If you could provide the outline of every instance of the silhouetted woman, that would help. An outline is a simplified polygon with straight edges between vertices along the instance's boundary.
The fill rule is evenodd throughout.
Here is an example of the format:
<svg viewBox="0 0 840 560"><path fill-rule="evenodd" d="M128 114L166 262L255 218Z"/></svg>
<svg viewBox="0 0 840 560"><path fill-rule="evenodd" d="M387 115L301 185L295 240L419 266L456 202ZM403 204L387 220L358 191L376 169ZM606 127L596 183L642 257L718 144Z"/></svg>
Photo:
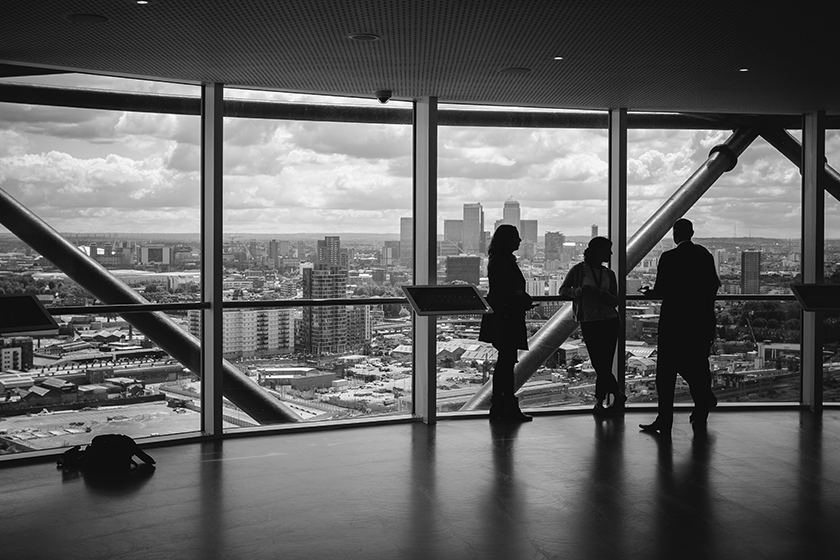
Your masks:
<svg viewBox="0 0 840 560"><path fill-rule="evenodd" d="M618 302L616 277L613 271L602 265L610 259L612 242L604 237L593 237L584 253L584 261L572 267L560 288L560 295L573 298L573 308L575 319L580 322L580 327L592 365L596 372L595 405L594 410L595 414L611 414L622 410L627 397L621 392L615 377L612 373L612 366L620 324L616 307ZM609 395L613 395L613 405L607 408L603 405Z"/></svg>
<svg viewBox="0 0 840 560"><path fill-rule="evenodd" d="M489 259L488 268L489 290L487 298L495 313L483 315L479 337L480 341L489 342L499 351L493 375L493 389L489 420L530 421L531 417L521 412L514 388L514 367L518 359L518 350L528 348L525 312L532 307L532 299L525 291L525 280L517 264L513 253L519 248L521 240L517 228L511 225L503 224L496 229L488 249Z"/></svg>

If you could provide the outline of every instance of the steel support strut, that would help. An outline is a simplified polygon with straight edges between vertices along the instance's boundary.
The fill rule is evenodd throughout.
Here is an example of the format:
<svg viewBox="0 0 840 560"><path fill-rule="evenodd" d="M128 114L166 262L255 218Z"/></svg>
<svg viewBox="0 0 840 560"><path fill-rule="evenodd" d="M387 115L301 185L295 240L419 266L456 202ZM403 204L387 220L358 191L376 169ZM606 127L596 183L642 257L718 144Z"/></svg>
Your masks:
<svg viewBox="0 0 840 560"><path fill-rule="evenodd" d="M722 174L734 168L740 155L758 136L752 128L737 129L724 143L713 148L707 160L701 166L627 242L627 271L630 272L669 231L675 221L683 216L702 196ZM567 303L536 333L529 340L529 350L522 355L514 370L515 386L517 391L576 329L579 324L573 319L571 303ZM492 393L492 379L481 387L461 409L465 411L476 410L487 404Z"/></svg>
<svg viewBox="0 0 840 560"><path fill-rule="evenodd" d="M113 276L100 264L81 251L50 226L3 190L0 188L0 223L33 249L46 258L91 294L107 304L146 304L150 303L127 285ZM201 345L198 339L182 329L163 312L137 312L125 314L122 318L197 375L202 375L200 365ZM223 361L224 395L232 402L261 424L266 424L297 421L297 416L282 403L266 393L253 381L228 362Z"/></svg>
<svg viewBox="0 0 840 560"><path fill-rule="evenodd" d="M761 136L794 164L802 173L802 144L791 135L783 128L766 129L762 128L759 132ZM840 200L840 174L826 162L824 167L825 171L824 181L825 191L832 195L835 199Z"/></svg>

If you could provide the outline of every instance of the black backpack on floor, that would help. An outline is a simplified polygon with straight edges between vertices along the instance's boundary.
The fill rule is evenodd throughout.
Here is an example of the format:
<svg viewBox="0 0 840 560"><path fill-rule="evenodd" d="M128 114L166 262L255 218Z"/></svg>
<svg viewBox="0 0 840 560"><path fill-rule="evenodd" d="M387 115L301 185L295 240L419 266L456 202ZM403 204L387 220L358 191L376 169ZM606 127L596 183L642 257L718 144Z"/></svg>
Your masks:
<svg viewBox="0 0 840 560"><path fill-rule="evenodd" d="M81 470L86 474L110 476L128 475L139 466L134 458L138 458L148 465L152 466L156 463L153 458L143 451L131 437L119 434L104 434L94 437L90 444L83 449L79 445L67 450L57 462L57 466L65 470Z"/></svg>

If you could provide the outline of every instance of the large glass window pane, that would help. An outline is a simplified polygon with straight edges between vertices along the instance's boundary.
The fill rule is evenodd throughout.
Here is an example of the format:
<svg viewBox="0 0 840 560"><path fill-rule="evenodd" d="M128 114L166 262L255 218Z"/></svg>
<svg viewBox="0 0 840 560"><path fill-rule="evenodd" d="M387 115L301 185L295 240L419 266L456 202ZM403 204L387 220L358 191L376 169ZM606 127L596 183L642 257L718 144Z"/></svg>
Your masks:
<svg viewBox="0 0 840 560"><path fill-rule="evenodd" d="M798 377L799 343L799 320L797 304L791 298L790 285L800 272L800 175L796 166L760 137L740 155L737 167L717 180L684 216L694 223L694 241L704 246L712 253L722 285L718 295L756 294L765 298L746 301L722 298L717 302L718 338L713 348L711 363L716 387L722 390L729 383L763 380L760 389L744 392L722 391L721 400L764 400L797 402L799 398L798 382L790 385L788 377ZM630 130L628 136L628 234L630 238L707 159L711 148L725 141L731 131L699 130ZM627 349L630 354L626 368L630 401L656 401L651 374L655 371L658 316L660 301L630 300L626 307ZM642 286L655 284L657 261L662 252L675 247L670 233L650 250L628 274L627 292L630 297Z"/></svg>
<svg viewBox="0 0 840 560"><path fill-rule="evenodd" d="M582 258L582 250L593 235L607 235L608 139L605 129L531 128L456 126L443 126L439 130L438 202L438 284L470 282L487 293L487 249L494 229L503 223L517 226L522 242L516 258L526 280L526 289L532 296L557 298L559 287L570 267ZM442 412L459 410L491 376L497 353L489 343L477 341L480 316L460 316L438 318L437 367L438 409ZM580 366L585 360L586 352L578 333L574 335L532 376L518 394L523 407L554 406L586 402L585 390L569 390L584 384ZM535 334L564 304L556 299L542 302L526 316L529 334ZM460 106L444 106L440 109L464 109Z"/></svg>
<svg viewBox="0 0 840 560"><path fill-rule="evenodd" d="M181 362L159 346L186 331L185 312L169 314L166 327L144 333L116 313L97 313L94 306L141 301L153 303L198 302L200 297L199 117L136 112L130 105L122 111L4 103L0 109L0 188L9 205L0 215L0 294L33 294L47 307L89 307L90 313L56 316L60 328L57 335L0 338L3 433L9 449L37 449L88 442L97 432L119 432L137 437L199 430L198 405L175 412L160 387L194 377ZM120 89L120 79L80 75L4 80L87 88ZM197 87L169 84L160 90L155 83L130 80L125 90L199 92ZM67 255L89 262L89 269L67 259Z"/></svg>
<svg viewBox="0 0 840 560"><path fill-rule="evenodd" d="M824 380L823 393L825 402L840 402L840 310L823 313L823 358L825 365L823 371ZM830 191L839 192L840 188L827 186L825 196L825 241L824 264L825 282L829 284L840 284L840 203ZM827 130L825 150L828 163L835 171L840 170L840 130ZM828 180L833 184L836 172Z"/></svg>
<svg viewBox="0 0 840 560"><path fill-rule="evenodd" d="M401 226L410 221L412 202L411 126L352 122L274 120L227 117L225 121L224 170L224 300L234 302L299 299L404 298L400 285L411 282L412 247L401 242ZM411 379L411 324L409 311L402 303L369 304L358 305L324 305L266 309L226 309L224 323L225 355L244 371L255 372L265 390L295 406L313 405L315 411L302 414L302 421L410 411ZM365 105L370 101L242 90L226 90L226 97L266 102L303 103L333 110L335 121L339 121L345 106ZM384 111L411 106L392 101ZM383 398L385 386L392 396Z"/></svg>
<svg viewBox="0 0 840 560"><path fill-rule="evenodd" d="M199 301L200 286L199 117L13 104L5 103L0 109L0 189L37 216L36 220L108 270L111 275L151 302ZM83 277L77 267L53 264L62 260L51 252L64 251L44 233L33 234L34 229L24 225L10 212L0 218L0 289L7 292L18 291L37 293L46 306L77 306L119 302L104 300L100 291L85 288L102 284ZM34 248L25 239L36 242Z"/></svg>

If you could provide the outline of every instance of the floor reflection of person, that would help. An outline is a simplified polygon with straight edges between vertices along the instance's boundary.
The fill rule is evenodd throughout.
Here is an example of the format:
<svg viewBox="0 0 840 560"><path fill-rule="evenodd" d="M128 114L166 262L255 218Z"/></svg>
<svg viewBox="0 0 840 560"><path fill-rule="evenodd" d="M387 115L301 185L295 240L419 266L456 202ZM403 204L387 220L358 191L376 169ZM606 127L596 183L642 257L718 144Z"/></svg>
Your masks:
<svg viewBox="0 0 840 560"><path fill-rule="evenodd" d="M656 384L658 399L658 415L652 423L639 425L643 431L654 433L670 433L673 424L676 377L678 372L688 384L695 407L690 419L696 429L705 429L710 409L717 405L717 400L711 389L711 375L708 357L716 335L715 297L720 284L712 256L706 248L692 242L693 223L686 219L679 219L673 225L673 238L677 247L660 255L654 288L639 290L646 296L662 299L658 330Z"/></svg>
<svg viewBox="0 0 840 560"><path fill-rule="evenodd" d="M622 411L627 398L620 388L612 372L612 368L620 324L616 307L618 303L616 274L603 264L610 260L612 243L608 238L598 236L591 239L584 253L584 260L571 268L559 290L560 295L573 298L573 308L575 319L580 322L580 327L590 360L596 373L595 399L594 414L611 415ZM612 395L612 405L608 407L603 406Z"/></svg>
<svg viewBox="0 0 840 560"><path fill-rule="evenodd" d="M517 228L504 223L496 229L488 249L489 260L488 268L489 291L487 299L494 313L483 315L479 335L479 341L490 342L499 353L492 377L493 386L490 413L490 421L509 421L520 422L533 420L531 416L525 414L520 410L514 384L514 368L518 358L518 351L529 348L525 318L526 311L532 307L532 298L525 292L525 280L513 254L519 248L521 240Z"/></svg>

